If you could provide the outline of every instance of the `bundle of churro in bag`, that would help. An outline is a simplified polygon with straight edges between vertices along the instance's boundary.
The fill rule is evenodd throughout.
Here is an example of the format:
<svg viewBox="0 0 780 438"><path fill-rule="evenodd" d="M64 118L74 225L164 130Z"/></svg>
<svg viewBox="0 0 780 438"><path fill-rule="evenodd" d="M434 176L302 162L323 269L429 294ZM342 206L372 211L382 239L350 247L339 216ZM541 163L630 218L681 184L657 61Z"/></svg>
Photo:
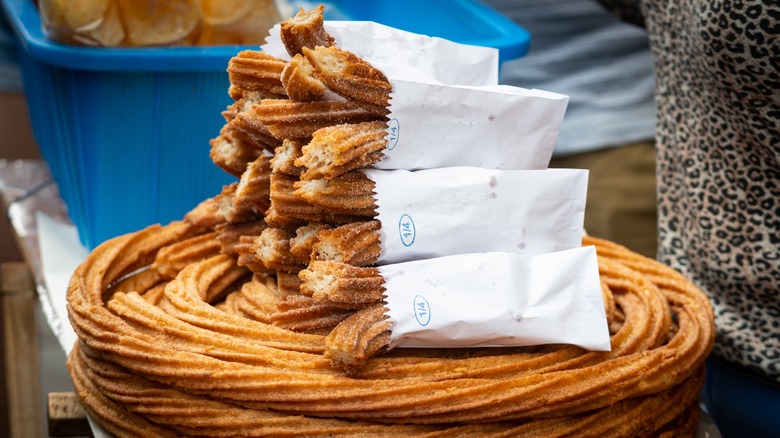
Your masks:
<svg viewBox="0 0 780 438"><path fill-rule="evenodd" d="M309 64L332 92L386 119L385 147L372 164L376 168L409 170L456 166L469 166L505 169L544 169L548 164L568 101L567 96L545 91L498 85L497 50L452 43L438 38L424 37L373 23L329 22L325 28L337 43L330 47L318 46L292 58L292 62ZM281 26L277 26L262 49L264 53L282 58L289 55L279 34ZM370 70L370 80L363 74Z"/></svg>
<svg viewBox="0 0 780 438"><path fill-rule="evenodd" d="M276 272L279 290L287 301L303 295L320 311L316 316L330 329L327 354L335 367L352 372L372 356L410 339L384 304L393 291L385 289L385 279L375 268L395 263L469 254L473 263L497 251L527 257L575 249L581 245L588 171L569 169L546 169L568 97L547 92L495 85L497 58L494 50L467 46L390 29L373 23L326 25L315 11L304 11L275 28L261 52L241 52L228 67L237 103L226 111L226 130L257 140L271 157L261 154L247 169L255 169L267 160L268 201L265 205L242 200L254 172L244 172L234 191L224 192L216 201L232 200L234 206L252 204L264 212L264 226L256 235L244 234L235 247L239 263L258 273ZM535 336L539 326L522 325L529 333L519 336L515 319L487 318L479 322L486 330L518 344L566 342L567 336ZM548 327L565 320L600 328L601 349L607 336L604 312L540 312L532 306L522 312L535 315ZM362 342L346 342L342 327L387 326L371 333L379 337L365 340L375 348L369 353L352 348ZM597 276L583 277L555 260L560 254L543 259L567 280L600 294ZM448 283L448 294L461 303L477 298L465 283ZM435 347L480 346L494 341L474 339L427 344ZM426 278L425 264L409 264L403 269L414 278ZM534 295L523 283L509 282L504 286L519 295ZM493 299L482 304L505 316L506 301ZM504 264L493 276L511 279L517 266ZM588 330L565 330L573 344L584 345L580 336ZM211 154L218 163L225 143L217 139ZM444 271L463 272L463 267L443 261ZM467 325L455 312L444 312L456 324ZM556 297L557 301L574 302L578 297ZM457 71L463 71L466 84L461 86ZM451 331L451 325L441 324L438 331ZM581 264L595 271L595 263ZM388 333L400 341L389 343ZM461 332L484 333L466 328ZM450 339L452 334L433 338Z"/></svg>

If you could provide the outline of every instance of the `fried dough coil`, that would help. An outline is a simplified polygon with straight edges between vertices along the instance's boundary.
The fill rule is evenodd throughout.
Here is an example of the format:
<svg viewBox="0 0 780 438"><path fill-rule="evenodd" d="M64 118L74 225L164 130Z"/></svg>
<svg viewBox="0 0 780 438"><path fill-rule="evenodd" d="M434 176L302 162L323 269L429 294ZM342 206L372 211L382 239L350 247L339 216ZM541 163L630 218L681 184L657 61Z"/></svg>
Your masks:
<svg viewBox="0 0 780 438"><path fill-rule="evenodd" d="M330 90L371 113L380 116L384 116L390 113L388 106L392 87L385 75L378 69L355 54L335 46L328 47L304 48L303 53L308 61L314 68L314 76L324 83Z"/></svg>
<svg viewBox="0 0 780 438"><path fill-rule="evenodd" d="M212 232L195 236L166 247L160 250L151 266L151 268L166 278L170 279L175 278L178 273L187 266L198 261L208 258L216 254L220 251L220 246L219 242L216 238L217 232Z"/></svg>
<svg viewBox="0 0 780 438"><path fill-rule="evenodd" d="M673 270L605 242L589 238L585 243L598 245L600 272L625 320L612 336L613 352L590 352L571 346L453 351L395 349L388 356L371 358L351 379L332 370L323 355L324 337L294 332L222 312L203 301L212 283L233 272L228 259L213 258L187 267L164 290L174 313L166 313L134 293L115 293L106 306L102 298L110 284L152 261L157 250L185 238L193 227L182 223L165 227L156 227L108 241L93 251L74 275L68 292L69 314L80 340L106 360L171 389L195 395L208 393L212 400L236 403L261 412L271 409L311 421L341 420L380 421L390 430L403 424L439 424L477 437L508 430L555 431L560 423L571 427L584 417L609 418L612 425L626 424L648 434L615 406L634 405L633 415L654 426L658 412L642 410L640 400L660 400L689 381L696 391L696 374L713 345L712 310L702 292ZM685 409L692 404L678 397L665 406ZM486 423L481 425L462 425L474 421Z"/></svg>
<svg viewBox="0 0 780 438"><path fill-rule="evenodd" d="M308 180L322 178L331 180L352 170L369 167L380 160L387 145L387 124L382 121L354 124L344 124L327 127L314 132L311 141L301 149L301 157L294 161L296 165L305 168L300 178Z"/></svg>

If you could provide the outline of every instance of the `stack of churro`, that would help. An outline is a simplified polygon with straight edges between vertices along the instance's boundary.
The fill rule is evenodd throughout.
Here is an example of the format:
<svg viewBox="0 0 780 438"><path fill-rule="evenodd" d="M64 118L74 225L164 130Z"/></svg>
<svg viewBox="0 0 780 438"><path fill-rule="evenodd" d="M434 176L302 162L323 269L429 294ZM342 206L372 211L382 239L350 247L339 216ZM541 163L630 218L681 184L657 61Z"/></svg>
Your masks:
<svg viewBox="0 0 780 438"><path fill-rule="evenodd" d="M504 348L396 349L387 352L389 325L382 306L384 281L374 266L381 251L372 182L357 170L380 160L385 146L385 119L391 86L383 74L362 59L337 47L323 26L322 6L281 23L282 39L292 59L287 62L253 50L239 53L228 65L234 102L223 114L227 123L210 147L214 163L240 179L188 213L183 220L118 237L95 249L73 275L67 295L70 320L80 339L67 361L77 393L88 412L116 436L363 436L371 434L397 436L620 436L693 434L698 418L697 394L703 380L703 363L713 344L713 323L710 305L701 291L675 271L610 242L587 237L583 244L597 246L602 290L613 350L600 353L569 345Z"/></svg>

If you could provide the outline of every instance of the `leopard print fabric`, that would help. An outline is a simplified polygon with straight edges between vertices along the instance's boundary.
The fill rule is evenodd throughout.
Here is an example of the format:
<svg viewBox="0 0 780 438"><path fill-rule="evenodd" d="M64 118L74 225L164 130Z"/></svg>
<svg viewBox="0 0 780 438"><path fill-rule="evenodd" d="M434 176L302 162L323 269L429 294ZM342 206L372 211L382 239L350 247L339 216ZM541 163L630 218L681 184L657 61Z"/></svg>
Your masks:
<svg viewBox="0 0 780 438"><path fill-rule="evenodd" d="M715 312L717 334L714 354L780 382L780 166L780 1L666 0L600 1L624 18L647 27L656 70L658 205L659 211L659 260L681 271L710 295Z"/></svg>

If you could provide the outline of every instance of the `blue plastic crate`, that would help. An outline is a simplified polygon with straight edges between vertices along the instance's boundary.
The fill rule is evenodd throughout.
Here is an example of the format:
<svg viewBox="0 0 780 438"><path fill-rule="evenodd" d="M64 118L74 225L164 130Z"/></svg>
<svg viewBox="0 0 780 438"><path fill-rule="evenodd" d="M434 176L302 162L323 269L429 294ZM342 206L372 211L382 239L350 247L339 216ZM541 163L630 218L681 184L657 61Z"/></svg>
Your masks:
<svg viewBox="0 0 780 438"><path fill-rule="evenodd" d="M209 157L209 140L217 135L224 122L220 113L231 101L227 94L229 83L226 68L231 57L248 47L231 46L159 48L93 48L66 46L48 40L43 32L39 14L31 0L0 0L20 42L20 61L33 131L83 243L90 249L112 237L134 231L154 223L166 223L180 218L201 201L220 192L222 186L236 180L212 163ZM326 18L374 21L413 32L442 37L462 43L498 47L501 61L520 57L528 51L529 34L509 20L478 2L469 0L404 0L369 2L354 0L326 1ZM290 2L295 6L312 7L319 2Z"/></svg>

